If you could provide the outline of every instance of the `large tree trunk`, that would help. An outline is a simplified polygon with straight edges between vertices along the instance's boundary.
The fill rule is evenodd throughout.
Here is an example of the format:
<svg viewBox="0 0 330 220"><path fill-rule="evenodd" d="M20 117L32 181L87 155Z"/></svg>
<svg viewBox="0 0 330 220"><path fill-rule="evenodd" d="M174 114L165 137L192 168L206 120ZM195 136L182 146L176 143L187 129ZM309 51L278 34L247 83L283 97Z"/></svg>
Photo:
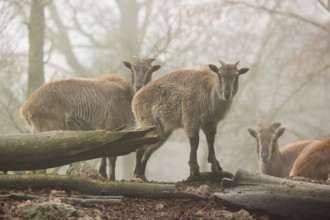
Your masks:
<svg viewBox="0 0 330 220"><path fill-rule="evenodd" d="M140 34L138 24L138 15L141 8L140 3L136 0L116 0L117 4L120 10L121 17L120 20L120 41L122 52L122 57L125 59L129 59L133 56L139 56L140 54L141 47L139 43L139 38Z"/></svg>
<svg viewBox="0 0 330 220"><path fill-rule="evenodd" d="M156 143L160 139L155 135L147 135L150 131L154 130L153 126L148 128L113 132L100 130L96 131L62 131L44 132L28 134L18 134L0 135L0 170L5 171L34 170L50 168L69 164L73 162L98 158L106 156L118 156L128 154L134 151L138 148L146 144Z"/></svg>
<svg viewBox="0 0 330 220"><path fill-rule="evenodd" d="M140 56L141 45L139 42L140 31L138 26L138 22L139 18L138 15L141 8L140 3L136 0L116 0L117 5L120 11L120 24L119 28L120 32L120 37L118 38L120 45L121 50L119 54L118 52L118 57L120 61L127 60L131 60L135 56ZM134 166L134 155L128 155L121 158L122 162L117 160L117 164L121 162L123 165L121 166L123 169L121 173L123 179L129 179L133 177L133 169L129 168ZM121 71L128 72L126 68Z"/></svg>
<svg viewBox="0 0 330 220"><path fill-rule="evenodd" d="M328 185L310 183L304 182L269 176L264 174L254 173L244 170L238 170L232 181L223 179L223 187L226 188L223 193L216 193L215 196L228 203L248 209L263 210L276 215L289 216L294 215L311 217L316 218L330 218L330 214L329 210L330 204L330 186Z"/></svg>
<svg viewBox="0 0 330 220"><path fill-rule="evenodd" d="M44 84L44 67L43 60L44 54L43 50L44 42L45 24L44 9L45 5L49 2L45 0L32 0L31 4L30 19L28 23L29 37L29 50L28 73L28 85L27 96L30 96L32 92L36 90L39 87Z"/></svg>

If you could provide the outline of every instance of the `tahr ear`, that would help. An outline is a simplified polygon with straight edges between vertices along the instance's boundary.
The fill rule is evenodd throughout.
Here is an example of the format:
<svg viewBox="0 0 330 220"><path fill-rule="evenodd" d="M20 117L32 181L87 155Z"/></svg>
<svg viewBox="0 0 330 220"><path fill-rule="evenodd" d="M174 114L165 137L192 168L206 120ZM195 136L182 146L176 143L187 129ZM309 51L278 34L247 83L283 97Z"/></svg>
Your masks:
<svg viewBox="0 0 330 220"><path fill-rule="evenodd" d="M248 128L248 130L249 134L255 138L257 137L257 135L256 131L250 128Z"/></svg>
<svg viewBox="0 0 330 220"><path fill-rule="evenodd" d="M216 66L212 64L209 64L209 68L214 72L218 74L219 72L219 68Z"/></svg>
<svg viewBox="0 0 330 220"><path fill-rule="evenodd" d="M154 72L160 69L161 67L161 65L153 65L152 68L152 72Z"/></svg>
<svg viewBox="0 0 330 220"><path fill-rule="evenodd" d="M277 129L282 125L280 123L276 122L272 124L271 124L269 128L270 128L275 131L277 130L275 129Z"/></svg>
<svg viewBox="0 0 330 220"><path fill-rule="evenodd" d="M285 128L281 128L277 130L276 133L276 138L278 138L283 135L284 131L285 133Z"/></svg>
<svg viewBox="0 0 330 220"><path fill-rule="evenodd" d="M126 61L123 62L123 63L128 69L132 69L132 64L130 62Z"/></svg>
<svg viewBox="0 0 330 220"><path fill-rule="evenodd" d="M238 70L239 75L243 74L249 71L249 68L242 68Z"/></svg>

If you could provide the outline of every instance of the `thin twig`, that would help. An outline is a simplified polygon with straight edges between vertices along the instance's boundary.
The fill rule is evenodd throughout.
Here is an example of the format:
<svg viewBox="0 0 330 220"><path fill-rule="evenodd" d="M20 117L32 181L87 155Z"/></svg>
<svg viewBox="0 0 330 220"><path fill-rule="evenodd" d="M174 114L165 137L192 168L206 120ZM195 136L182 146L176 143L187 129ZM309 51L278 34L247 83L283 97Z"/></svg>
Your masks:
<svg viewBox="0 0 330 220"><path fill-rule="evenodd" d="M0 200L10 199L21 200L40 200L45 201L46 199L46 198L38 196L25 194L20 194L12 193L14 194L10 194L0 195Z"/></svg>
<svg viewBox="0 0 330 220"><path fill-rule="evenodd" d="M257 9L260 9L267 12L274 14L282 15L291 17L304 22L310 24L323 30L323 31L330 32L330 29L326 26L302 16L291 12L283 12L272 9L262 6L257 6L246 2L238 1L231 1L231 3L245 5L245 6Z"/></svg>
<svg viewBox="0 0 330 220"><path fill-rule="evenodd" d="M330 1L328 7L322 0L318 0L319 4L325 9L329 12L330 12Z"/></svg>
<svg viewBox="0 0 330 220"><path fill-rule="evenodd" d="M330 68L330 64L325 66L316 73L312 75L311 76L311 77L305 80L297 89L290 93L292 94L286 98L273 112L270 116L269 119L271 121L273 121L277 114L285 107L288 102L292 99L306 86L307 86L310 81L317 75L321 73L325 70L329 68Z"/></svg>

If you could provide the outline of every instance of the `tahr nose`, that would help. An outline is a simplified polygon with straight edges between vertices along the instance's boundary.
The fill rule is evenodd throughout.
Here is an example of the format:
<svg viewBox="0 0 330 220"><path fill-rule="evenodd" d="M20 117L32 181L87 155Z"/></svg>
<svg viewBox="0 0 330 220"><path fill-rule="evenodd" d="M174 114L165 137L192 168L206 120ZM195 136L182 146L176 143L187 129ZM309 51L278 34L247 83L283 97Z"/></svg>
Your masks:
<svg viewBox="0 0 330 220"><path fill-rule="evenodd" d="M261 153L261 155L260 155L262 160L265 161L266 161L268 157L268 153Z"/></svg>
<svg viewBox="0 0 330 220"><path fill-rule="evenodd" d="M225 102L226 101L230 100L231 98L232 93L228 91L224 91L223 94Z"/></svg>
<svg viewBox="0 0 330 220"><path fill-rule="evenodd" d="M144 86L141 84L135 84L134 87L134 92L136 92Z"/></svg>

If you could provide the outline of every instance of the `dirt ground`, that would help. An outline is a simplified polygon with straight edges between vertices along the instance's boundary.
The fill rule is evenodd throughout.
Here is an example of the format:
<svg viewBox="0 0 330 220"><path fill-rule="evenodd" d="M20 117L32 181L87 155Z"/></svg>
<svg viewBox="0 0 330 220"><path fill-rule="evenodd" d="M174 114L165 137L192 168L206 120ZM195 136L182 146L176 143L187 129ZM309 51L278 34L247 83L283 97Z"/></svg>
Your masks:
<svg viewBox="0 0 330 220"><path fill-rule="evenodd" d="M232 220L237 219L256 219L260 220L277 219L302 219L298 217L281 217L271 215L258 211L245 210L225 205L220 201L218 201L211 197L204 201L198 201L190 199L156 199L134 198L123 198L122 202L118 205L86 205L53 198L52 196L53 189L45 189L36 191L32 190L15 190L11 191L5 190L0 190L0 219L48 219L46 220L56 219L121 219L125 220L142 219L150 220L155 219L228 219ZM42 203L53 204L52 209L62 209L57 205L69 205L72 212L67 216L60 214L53 216L45 211L38 216L24 211L22 207L33 204L40 204ZM210 193L221 191L221 183L207 180L198 182L181 182L175 183L178 190L186 191L188 189L195 189L202 185L208 185ZM30 200L15 198L1 198L1 195L14 194L33 195L43 197L45 201L35 200ZM73 195L78 193L71 192Z"/></svg>
<svg viewBox="0 0 330 220"><path fill-rule="evenodd" d="M221 179L224 177L230 178L233 174L224 172L220 176L216 174L206 175L202 175L197 179L174 183L178 192L192 192L196 194L202 195L208 199L203 200L185 199L165 199L129 198L123 197L119 204L113 205L98 204L93 202L88 204L69 201L66 197L80 196L78 192L66 192L60 189L52 189L34 190L30 189L22 190L4 190L0 189L0 219L16 220L20 219L45 220L55 220L62 219L74 220L78 219L85 220L103 220L110 219L131 220L136 219L140 220L167 219L190 220L201 219L242 220L275 220L279 219L296 220L307 219L300 216L275 216L262 211L246 210L223 203L212 196L214 192L222 192ZM98 174L96 170L91 168L88 164L81 162L70 165L66 175L88 176L90 178L105 181ZM329 184L329 182L321 181L315 181L304 178L299 178L296 180L325 184ZM55 196L61 193L64 197Z"/></svg>

